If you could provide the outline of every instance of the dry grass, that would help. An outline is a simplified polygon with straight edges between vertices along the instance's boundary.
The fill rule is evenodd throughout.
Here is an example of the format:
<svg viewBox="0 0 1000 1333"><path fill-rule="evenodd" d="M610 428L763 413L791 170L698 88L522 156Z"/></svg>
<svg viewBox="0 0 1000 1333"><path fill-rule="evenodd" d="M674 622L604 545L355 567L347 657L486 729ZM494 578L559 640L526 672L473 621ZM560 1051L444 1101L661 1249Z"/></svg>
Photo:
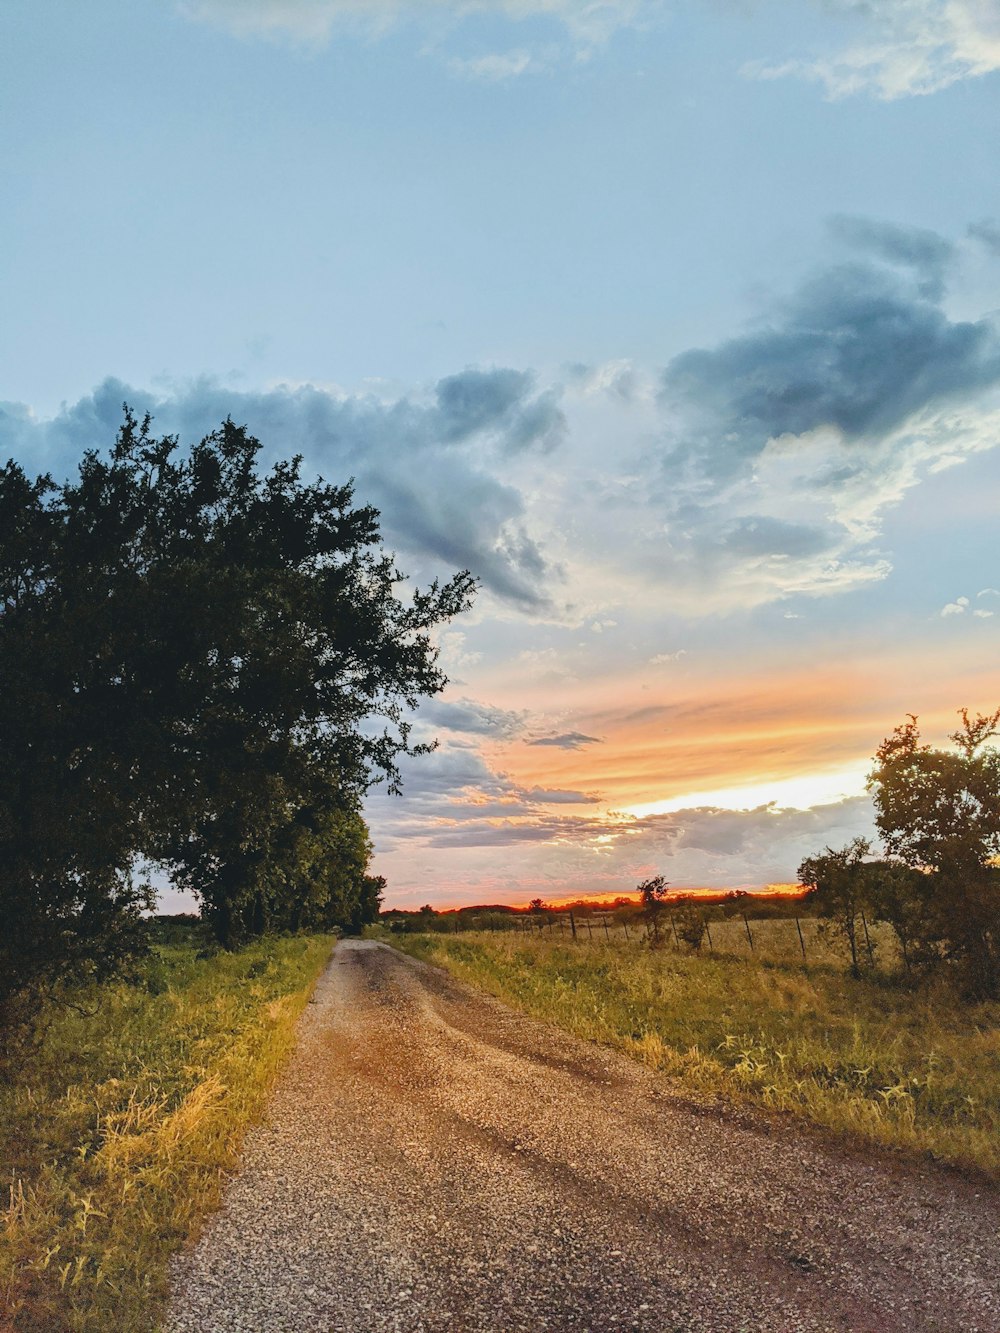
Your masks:
<svg viewBox="0 0 1000 1333"><path fill-rule="evenodd" d="M1000 1004L965 1005L943 986L913 988L880 973L853 981L833 954L807 970L798 961L761 961L761 954L696 956L619 941L590 945L545 935L471 934L453 936L432 934L392 937L395 944L520 1008L583 1037L614 1046L697 1089L761 1103L877 1144L977 1168L1000 1179ZM784 940L794 922L760 922L758 947L769 934Z"/></svg>
<svg viewBox="0 0 1000 1333"><path fill-rule="evenodd" d="M162 947L149 962L138 985L110 987L92 998L97 1011L90 1017L69 1011L55 1017L37 1056L7 1084L0 1086L0 1155L7 1206L0 1214L0 1333L9 1330L141 1330L155 1328L166 1291L166 1266L171 1253L197 1230L203 1215L217 1205L224 1173L233 1166L247 1125L260 1113L270 1085L294 1042L294 1025L331 950L329 936L263 942L238 953L197 959L193 947Z"/></svg>

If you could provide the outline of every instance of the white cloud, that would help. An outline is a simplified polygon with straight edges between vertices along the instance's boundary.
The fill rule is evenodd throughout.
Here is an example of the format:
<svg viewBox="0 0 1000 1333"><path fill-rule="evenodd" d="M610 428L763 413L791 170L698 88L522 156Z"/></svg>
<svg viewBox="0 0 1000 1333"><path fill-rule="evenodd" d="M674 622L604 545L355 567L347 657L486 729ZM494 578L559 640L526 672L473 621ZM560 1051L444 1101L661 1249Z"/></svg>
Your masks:
<svg viewBox="0 0 1000 1333"><path fill-rule="evenodd" d="M945 605L940 612L941 617L948 617L965 614L969 606L969 598L960 595L956 600Z"/></svg>
<svg viewBox="0 0 1000 1333"><path fill-rule="evenodd" d="M853 44L833 55L814 60L796 59L778 63L758 62L745 67L745 74L760 78L802 77L820 82L831 99L867 92L883 100L934 93L962 80L980 77L1000 69L1000 11L995 0L878 0L877 5L861 4L856 0L826 0L833 10L858 14L871 22L875 30L871 39Z"/></svg>
<svg viewBox="0 0 1000 1333"><path fill-rule="evenodd" d="M645 13L658 7L657 0L179 0L178 7L188 17L220 25L241 36L279 36L310 44L325 44L337 30L359 30L377 35L404 21L457 21L477 15L496 15L515 21L547 17L560 23L574 42L586 48L607 40L616 29L639 22ZM487 56L485 62L506 59Z"/></svg>
<svg viewBox="0 0 1000 1333"><path fill-rule="evenodd" d="M488 82L503 82L529 72L537 71L543 67L528 51L520 50L504 53L494 53L482 57L465 59L456 57L447 62L454 73L466 78Z"/></svg>
<svg viewBox="0 0 1000 1333"><path fill-rule="evenodd" d="M982 619L992 618L995 613L991 610L978 609L973 612L974 617Z"/></svg>

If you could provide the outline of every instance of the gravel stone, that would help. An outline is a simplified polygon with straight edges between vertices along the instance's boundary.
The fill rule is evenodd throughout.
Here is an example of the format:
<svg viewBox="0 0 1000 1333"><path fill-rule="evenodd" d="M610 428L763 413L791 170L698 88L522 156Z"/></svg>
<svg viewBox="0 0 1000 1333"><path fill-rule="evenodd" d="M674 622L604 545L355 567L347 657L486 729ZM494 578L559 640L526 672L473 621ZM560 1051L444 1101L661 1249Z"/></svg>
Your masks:
<svg viewBox="0 0 1000 1333"><path fill-rule="evenodd" d="M198 1244L174 1260L168 1333L518 1333L524 1330L635 1330L664 1333L1000 1333L1000 1194L949 1171L858 1154L780 1119L698 1100L631 1061L522 1016L432 968L373 941L340 943L303 1019L296 1051L272 1098L266 1123L249 1134L242 1166Z"/></svg>

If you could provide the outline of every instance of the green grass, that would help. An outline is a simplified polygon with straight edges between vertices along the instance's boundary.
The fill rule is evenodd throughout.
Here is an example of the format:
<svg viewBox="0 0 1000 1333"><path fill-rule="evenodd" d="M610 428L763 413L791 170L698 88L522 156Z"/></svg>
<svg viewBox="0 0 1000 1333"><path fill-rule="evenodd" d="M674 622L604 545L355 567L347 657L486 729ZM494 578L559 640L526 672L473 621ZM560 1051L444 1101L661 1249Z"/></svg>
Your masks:
<svg viewBox="0 0 1000 1333"><path fill-rule="evenodd" d="M9 1082L0 1085L0 1161L4 1194L0 1206L0 1333L10 1330L91 1330L95 1333L155 1329L166 1292L166 1266L171 1254L198 1229L201 1218L217 1204L225 1171L234 1165L245 1129L261 1112L269 1087L293 1044L295 1023L331 951L331 936L263 941L240 952L199 958L190 943L162 943L144 966L138 984L109 986L78 999L95 1009L91 1015L66 1010L54 1015L40 1050Z"/></svg>
<svg viewBox="0 0 1000 1333"><path fill-rule="evenodd" d="M668 949L652 950L637 941L585 944L547 935L471 934L393 936L394 944L519 1008L582 1037L616 1047L695 1090L762 1104L879 1145L982 1170L1000 1181L1000 1003L966 1005L942 985L912 987L881 973L853 981L833 954L806 970L798 961L761 961L761 956L693 956ZM759 923L763 937L795 922Z"/></svg>

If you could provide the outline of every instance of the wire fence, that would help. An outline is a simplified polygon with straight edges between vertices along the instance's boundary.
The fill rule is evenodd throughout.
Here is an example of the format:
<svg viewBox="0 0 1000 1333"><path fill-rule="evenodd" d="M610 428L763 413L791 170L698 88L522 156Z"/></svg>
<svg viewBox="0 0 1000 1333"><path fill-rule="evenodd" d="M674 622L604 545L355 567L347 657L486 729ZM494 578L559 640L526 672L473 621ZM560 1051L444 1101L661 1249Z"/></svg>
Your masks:
<svg viewBox="0 0 1000 1333"><path fill-rule="evenodd" d="M619 913L562 911L531 914L492 914L486 918L437 917L425 927L440 933L501 932L562 942L569 946L624 949L657 947L684 955L743 957L764 963L809 965L828 964L844 966L843 946L817 918L804 916L756 917L749 914L720 915L706 914L704 934L697 946L683 939L683 919L665 906L658 920L655 939L650 924L637 915L625 916ZM895 969L903 962L894 935L887 926L859 920L859 946L866 966Z"/></svg>

